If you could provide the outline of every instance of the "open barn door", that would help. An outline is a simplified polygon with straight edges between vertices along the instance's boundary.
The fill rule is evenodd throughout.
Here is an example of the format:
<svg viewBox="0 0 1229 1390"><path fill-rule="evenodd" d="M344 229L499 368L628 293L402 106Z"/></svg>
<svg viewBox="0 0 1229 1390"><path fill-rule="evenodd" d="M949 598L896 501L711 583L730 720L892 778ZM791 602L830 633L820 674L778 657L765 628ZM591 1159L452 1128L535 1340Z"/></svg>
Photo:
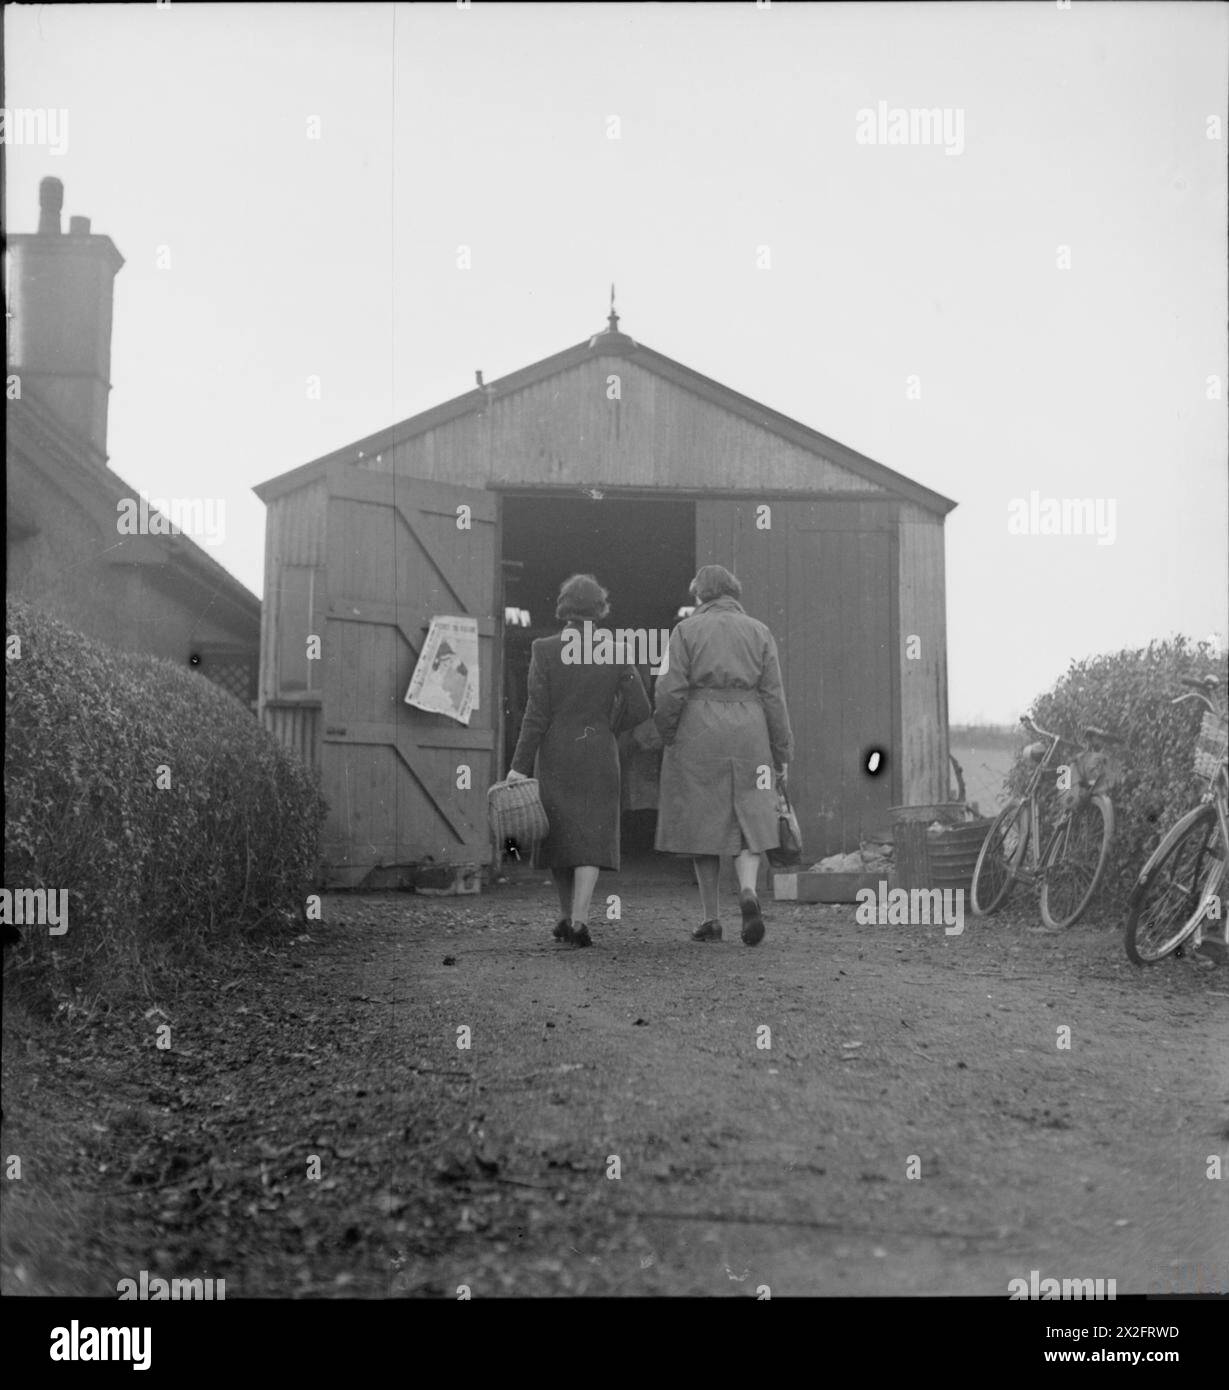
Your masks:
<svg viewBox="0 0 1229 1390"><path fill-rule="evenodd" d="M742 582L744 607L771 627L778 645L796 749L790 772L791 797L800 821L806 862L856 847L866 833L888 825L888 806L899 802L900 771L897 615L895 605L897 507L891 502L798 498L763 501L706 500L696 503L697 566L716 562L732 570ZM867 776L862 758L874 746L889 754L881 776Z"/></svg>
<svg viewBox="0 0 1229 1390"><path fill-rule="evenodd" d="M489 492L335 464L328 471L326 631L323 635L322 775L329 812L323 848L331 884L409 881L411 866L477 864L491 859L485 795L492 779L499 696L496 605L497 497ZM479 640L479 699L468 725L405 704L405 696L433 615L476 618Z"/></svg>

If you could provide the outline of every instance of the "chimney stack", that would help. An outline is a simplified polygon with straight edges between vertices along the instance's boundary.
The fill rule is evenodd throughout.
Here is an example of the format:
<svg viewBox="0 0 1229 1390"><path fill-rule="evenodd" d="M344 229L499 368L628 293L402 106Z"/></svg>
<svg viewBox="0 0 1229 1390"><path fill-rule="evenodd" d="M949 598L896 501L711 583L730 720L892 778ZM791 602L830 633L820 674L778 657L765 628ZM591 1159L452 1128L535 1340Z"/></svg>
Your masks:
<svg viewBox="0 0 1229 1390"><path fill-rule="evenodd" d="M38 234L44 236L48 235L59 236L61 232L61 215L63 200L63 183L58 178L46 177L40 183L39 192L40 212Z"/></svg>
<svg viewBox="0 0 1229 1390"><path fill-rule="evenodd" d="M114 277L125 262L108 236L91 234L89 218L72 216L67 236L61 230L63 186L59 178L43 178L39 188L40 213L37 234L10 234L10 370L26 388L83 439L98 465L105 467Z"/></svg>

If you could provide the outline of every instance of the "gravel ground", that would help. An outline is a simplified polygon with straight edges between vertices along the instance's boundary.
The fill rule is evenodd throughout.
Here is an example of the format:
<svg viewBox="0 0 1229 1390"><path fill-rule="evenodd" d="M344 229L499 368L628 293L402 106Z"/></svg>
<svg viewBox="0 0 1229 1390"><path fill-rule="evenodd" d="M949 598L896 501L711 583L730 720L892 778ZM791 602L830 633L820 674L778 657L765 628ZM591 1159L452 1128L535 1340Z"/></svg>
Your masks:
<svg viewBox="0 0 1229 1390"><path fill-rule="evenodd" d="M662 864L601 879L597 901L621 893L621 920L597 923L590 951L551 942L553 892L529 870L478 898L334 895L305 933L219 954L183 971L174 993L66 1023L5 1010L5 1154L22 1156L22 1181L7 1183L0 1284L4 1293L113 1295L121 1277L225 1278L227 1296L337 1297L436 1296L643 1294L1004 1294L1015 1275L1116 1278L1119 1294L1173 1289L1197 1267L1204 1288L1229 1287L1229 1205L1208 1172L1213 1155L1229 1166L1229 971L1182 958L1140 971L1127 963L1113 922L1084 922L1059 937L1040 933L1027 897L949 937L940 926L857 926L853 908L767 904L768 938L755 950L739 942L733 895L723 943L693 944L694 887L686 865ZM158 1025L170 1025L170 1048L156 1047Z"/></svg>

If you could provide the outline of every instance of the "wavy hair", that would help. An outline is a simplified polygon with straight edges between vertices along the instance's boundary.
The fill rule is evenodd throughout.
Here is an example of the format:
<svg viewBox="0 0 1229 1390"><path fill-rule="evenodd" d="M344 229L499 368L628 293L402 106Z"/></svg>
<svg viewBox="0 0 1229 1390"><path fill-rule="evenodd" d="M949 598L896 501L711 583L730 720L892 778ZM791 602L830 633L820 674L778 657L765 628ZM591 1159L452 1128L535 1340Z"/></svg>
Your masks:
<svg viewBox="0 0 1229 1390"><path fill-rule="evenodd" d="M568 578L561 586L558 597L555 616L558 621L585 620L601 621L609 614L608 593L591 574L577 574Z"/></svg>
<svg viewBox="0 0 1229 1390"><path fill-rule="evenodd" d="M729 596L737 599L741 597L742 589L740 582L735 575L721 565L710 564L701 567L690 585L690 592L697 602L702 604L723 596Z"/></svg>

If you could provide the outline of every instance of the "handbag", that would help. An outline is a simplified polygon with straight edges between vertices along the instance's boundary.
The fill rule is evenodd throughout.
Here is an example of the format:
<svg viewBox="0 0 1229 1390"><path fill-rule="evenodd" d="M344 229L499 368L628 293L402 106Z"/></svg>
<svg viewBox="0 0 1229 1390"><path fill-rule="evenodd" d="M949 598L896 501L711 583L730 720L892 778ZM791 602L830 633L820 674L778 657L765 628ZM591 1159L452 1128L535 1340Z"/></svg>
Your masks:
<svg viewBox="0 0 1229 1390"><path fill-rule="evenodd" d="M646 716L637 717L628 698L627 691L633 680L638 678L633 671L621 679L612 702L610 717L610 728L615 737L639 727L643 723ZM651 717L651 709L647 717Z"/></svg>
<svg viewBox="0 0 1229 1390"><path fill-rule="evenodd" d="M773 867L785 869L798 866L802 858L802 843L798 819L783 787L777 787L777 806L779 841L778 848L766 850L766 857Z"/></svg>

